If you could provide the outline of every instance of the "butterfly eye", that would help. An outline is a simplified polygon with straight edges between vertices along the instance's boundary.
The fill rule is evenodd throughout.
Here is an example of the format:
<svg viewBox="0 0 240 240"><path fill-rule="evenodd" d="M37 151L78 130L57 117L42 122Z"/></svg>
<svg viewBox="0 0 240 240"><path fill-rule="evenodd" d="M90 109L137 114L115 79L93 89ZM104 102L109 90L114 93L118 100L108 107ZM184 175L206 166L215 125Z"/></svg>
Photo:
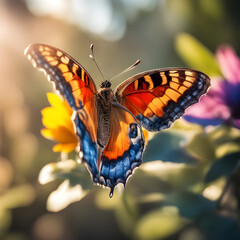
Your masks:
<svg viewBox="0 0 240 240"><path fill-rule="evenodd" d="M133 123L131 123L129 127L129 137L132 138L136 138L138 134L137 128L137 124Z"/></svg>

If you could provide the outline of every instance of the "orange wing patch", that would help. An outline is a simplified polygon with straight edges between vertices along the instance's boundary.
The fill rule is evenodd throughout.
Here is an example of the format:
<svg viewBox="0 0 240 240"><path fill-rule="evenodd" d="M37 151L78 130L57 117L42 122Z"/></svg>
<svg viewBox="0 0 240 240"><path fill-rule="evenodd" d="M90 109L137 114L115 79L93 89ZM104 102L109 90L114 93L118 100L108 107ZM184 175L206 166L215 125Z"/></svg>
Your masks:
<svg viewBox="0 0 240 240"><path fill-rule="evenodd" d="M112 111L110 125L111 123L111 128L110 137L106 147L105 148L103 152L103 156L107 157L110 160L116 159L129 149L131 143L130 139L127 134L129 125L130 123L135 122L134 118L130 114L126 114L124 111L119 109L115 107L113 107Z"/></svg>

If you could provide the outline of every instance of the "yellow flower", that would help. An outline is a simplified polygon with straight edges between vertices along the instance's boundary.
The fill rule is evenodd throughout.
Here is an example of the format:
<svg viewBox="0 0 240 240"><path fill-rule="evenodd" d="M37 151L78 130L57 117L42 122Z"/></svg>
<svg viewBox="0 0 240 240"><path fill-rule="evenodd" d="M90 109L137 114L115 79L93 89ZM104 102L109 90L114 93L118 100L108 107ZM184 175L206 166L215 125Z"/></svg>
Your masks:
<svg viewBox="0 0 240 240"><path fill-rule="evenodd" d="M72 151L77 147L78 143L78 139L75 133L73 123L71 118L73 111L65 100L61 99L57 94L51 93L47 93L48 102L52 105L41 110L42 116L42 122L45 128L41 130L41 134L48 139L54 140L59 143L53 147L53 152L64 152L68 153Z"/></svg>

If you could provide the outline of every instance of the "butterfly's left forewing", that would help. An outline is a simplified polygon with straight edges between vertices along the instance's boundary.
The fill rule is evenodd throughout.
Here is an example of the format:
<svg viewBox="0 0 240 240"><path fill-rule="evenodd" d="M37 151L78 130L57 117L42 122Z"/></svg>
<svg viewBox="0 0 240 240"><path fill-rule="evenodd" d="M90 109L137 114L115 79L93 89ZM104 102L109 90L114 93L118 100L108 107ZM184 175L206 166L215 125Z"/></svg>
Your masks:
<svg viewBox="0 0 240 240"><path fill-rule="evenodd" d="M43 71L47 76L49 80L53 82L56 88L69 104L73 110L79 110L97 91L96 87L93 80L84 68L74 59L69 55L63 51L54 47L48 45L42 44L32 44L25 49L25 54L35 67Z"/></svg>
<svg viewBox="0 0 240 240"><path fill-rule="evenodd" d="M185 110L191 105L197 102L201 96L205 93L210 85L210 80L208 76L201 72L185 68L172 68L170 69L160 69L148 71L134 76L122 83L116 88L115 93L117 100L135 116L143 127L150 131L159 131L168 127L177 119L184 114Z"/></svg>
<svg viewBox="0 0 240 240"><path fill-rule="evenodd" d="M55 87L66 100L72 109L75 110L74 115L74 119L76 133L79 138L80 150L79 157L85 162L92 173L92 175L94 182L98 182L97 155L97 111L95 103L95 97L97 90L95 85L92 79L85 69L74 59L68 54L61 50L51 46L43 44L32 44L25 50L25 54L32 63L34 67L36 67L47 75L50 81L54 83Z"/></svg>

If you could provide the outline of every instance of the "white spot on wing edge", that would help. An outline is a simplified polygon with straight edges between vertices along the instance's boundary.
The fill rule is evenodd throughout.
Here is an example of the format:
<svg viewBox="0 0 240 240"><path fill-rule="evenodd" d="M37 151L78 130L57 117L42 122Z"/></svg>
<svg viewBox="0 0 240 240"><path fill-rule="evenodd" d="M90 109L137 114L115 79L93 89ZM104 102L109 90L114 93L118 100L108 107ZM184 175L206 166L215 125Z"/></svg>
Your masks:
<svg viewBox="0 0 240 240"><path fill-rule="evenodd" d="M42 72L46 75L47 73L45 69L43 68L37 68L38 70Z"/></svg>
<svg viewBox="0 0 240 240"><path fill-rule="evenodd" d="M36 61L32 58L30 58L30 60L34 68L38 67L37 66L37 65Z"/></svg>
<svg viewBox="0 0 240 240"><path fill-rule="evenodd" d="M32 60L30 59L32 58L30 54L25 55L27 56L28 60Z"/></svg>
<svg viewBox="0 0 240 240"><path fill-rule="evenodd" d="M31 44L27 46L29 47L26 47L24 51L24 55L28 56L26 55L28 55L28 51L31 45Z"/></svg>
<svg viewBox="0 0 240 240"><path fill-rule="evenodd" d="M47 76L48 81L51 81L51 77L48 73L46 76Z"/></svg>

